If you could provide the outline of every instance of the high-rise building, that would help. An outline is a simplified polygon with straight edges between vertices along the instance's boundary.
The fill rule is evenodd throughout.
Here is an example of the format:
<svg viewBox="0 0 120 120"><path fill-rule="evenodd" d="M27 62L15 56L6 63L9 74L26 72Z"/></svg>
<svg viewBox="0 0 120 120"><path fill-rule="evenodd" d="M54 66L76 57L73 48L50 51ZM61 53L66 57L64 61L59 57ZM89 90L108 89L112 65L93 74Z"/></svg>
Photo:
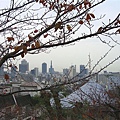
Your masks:
<svg viewBox="0 0 120 120"><path fill-rule="evenodd" d="M84 70L85 72L85 66L84 65L80 65L80 72L81 74Z"/></svg>
<svg viewBox="0 0 120 120"><path fill-rule="evenodd" d="M24 58L21 62L21 64L19 64L19 72L23 73L27 73L25 72L29 71L29 64Z"/></svg>
<svg viewBox="0 0 120 120"><path fill-rule="evenodd" d="M54 68L52 66L52 60L51 63L49 70L49 73L52 74L54 73Z"/></svg>
<svg viewBox="0 0 120 120"><path fill-rule="evenodd" d="M47 65L44 61L44 63L42 63L42 72L43 74L47 73Z"/></svg>
<svg viewBox="0 0 120 120"><path fill-rule="evenodd" d="M36 67L34 68L35 72L35 76L37 77L39 73L39 69Z"/></svg>
<svg viewBox="0 0 120 120"><path fill-rule="evenodd" d="M38 76L39 72L38 68L35 68L31 70L31 74L35 76L36 78Z"/></svg>
<svg viewBox="0 0 120 120"><path fill-rule="evenodd" d="M69 74L69 69L65 68L64 70L63 68L63 75L64 75L68 76Z"/></svg>
<svg viewBox="0 0 120 120"><path fill-rule="evenodd" d="M72 65L69 70L69 76L72 77L76 76L76 65L74 66Z"/></svg>
<svg viewBox="0 0 120 120"><path fill-rule="evenodd" d="M88 74L88 69L86 69L84 65L80 65L80 76L82 77Z"/></svg>

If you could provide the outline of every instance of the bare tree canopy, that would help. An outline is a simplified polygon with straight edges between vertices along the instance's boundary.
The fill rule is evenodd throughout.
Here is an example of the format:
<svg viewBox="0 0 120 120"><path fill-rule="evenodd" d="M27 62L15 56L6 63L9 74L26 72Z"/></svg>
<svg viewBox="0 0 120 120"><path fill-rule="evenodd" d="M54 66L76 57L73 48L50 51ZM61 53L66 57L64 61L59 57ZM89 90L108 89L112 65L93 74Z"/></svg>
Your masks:
<svg viewBox="0 0 120 120"><path fill-rule="evenodd" d="M15 113L17 119L23 115L29 113L29 119L35 119L36 116L40 114L39 118L43 115L44 120L68 120L70 115L71 120L85 119L89 118L95 120L100 118L105 120L109 117L118 120L120 119L119 113L120 111L120 94L120 88L114 89L117 91L104 91L97 91L97 89L92 90L93 86L87 90L93 93L87 95L83 90L88 88L87 84L91 85L96 85L100 88L95 82L88 82L91 78L95 77L96 80L96 75L119 59L120 55L112 60L104 66L101 67L97 72L93 73L96 67L108 54L114 46L110 43L112 42L120 46L120 41L116 40L116 36L120 37L120 13L117 14L115 18L111 18L104 22L104 14L106 13L95 14L95 11L99 6L104 4L108 0L0 0L0 51L0 68L4 64L7 69L12 68L14 60L19 56L23 58L28 54L32 54L32 55L47 51L51 48L62 46L71 45L82 40L92 38L96 38L110 47L110 49L98 60L96 64L92 67L87 75L81 77L79 73L69 78L63 75L62 77L64 77L63 82L61 79L57 81L54 76L48 78L56 81L52 84L46 83L41 87L37 82L35 85L35 89L32 89L33 86L27 89L19 89L21 86L19 88L15 87L15 91L11 88L15 86L13 84L7 92L6 86L2 86L0 95L1 99L1 103L0 120L4 114L9 120ZM21 97L19 93L25 93L29 92L38 92L39 95L34 97L35 106L31 106L31 109L27 106L22 109L22 107L18 105L17 97L15 96ZM78 92L84 94L81 94L81 100L84 102L76 102L70 109L62 108L61 101L66 99L61 99L61 98L69 95L68 97L73 98L73 100L77 100L77 96L76 98L69 94L79 88L81 88ZM91 102L93 103L93 107L91 104L87 103L86 98L83 100L83 96L87 96L87 98L91 98ZM3 75L5 80L9 80L9 72L5 72ZM19 102L26 102L28 106L28 97L31 99L30 96L26 96L27 97ZM10 107L10 111L7 107L4 111L3 107L10 104L7 104L13 101ZM100 96L96 97L96 93L102 93L103 96L101 98ZM106 102L101 102L100 100L107 95L105 94L109 95L103 100ZM51 97L54 101L55 105L54 104L54 108L51 103ZM60 96L61 92L66 93L60 98ZM93 99L93 95L98 99ZM27 110L25 112L21 112L21 110ZM36 111L39 109L40 113ZM18 79L16 78L16 79L18 83ZM83 86L84 89L80 87ZM8 99L9 95L11 97ZM106 40L109 39L109 42ZM89 58L89 62L91 61Z"/></svg>
<svg viewBox="0 0 120 120"><path fill-rule="evenodd" d="M0 48L0 67L3 63L7 63L8 67L9 65L9 61L14 60L17 56L21 56L22 58L27 54L37 54L45 51L49 48L54 47L61 46L69 44L85 39L93 37L97 37L98 38L103 42L109 45L106 41L102 40L101 36L103 36L107 37L111 39L111 41L115 41L113 37L112 36L119 34L120 34L120 16L119 12L118 15L112 20L107 20L110 22L106 23L105 24L103 20L103 26L96 26L96 22L101 20L104 16L99 16L95 14L93 12L96 7L104 3L107 0L21 0L9 0L9 2L7 3L2 3L3 5L4 6L0 8L0 35L1 39Z"/></svg>

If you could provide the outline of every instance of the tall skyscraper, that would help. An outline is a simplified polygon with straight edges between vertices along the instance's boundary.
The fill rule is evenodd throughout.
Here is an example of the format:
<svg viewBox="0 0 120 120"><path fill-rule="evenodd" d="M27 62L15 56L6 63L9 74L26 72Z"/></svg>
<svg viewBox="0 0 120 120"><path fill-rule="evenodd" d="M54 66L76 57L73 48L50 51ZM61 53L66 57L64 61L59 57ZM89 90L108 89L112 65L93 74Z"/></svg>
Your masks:
<svg viewBox="0 0 120 120"><path fill-rule="evenodd" d="M76 76L76 65L74 66L72 65L69 69L69 76L72 77Z"/></svg>
<svg viewBox="0 0 120 120"><path fill-rule="evenodd" d="M80 65L80 72L81 74L84 70L85 73L85 66L84 65Z"/></svg>
<svg viewBox="0 0 120 120"><path fill-rule="evenodd" d="M21 62L21 64L19 64L19 72L23 73L27 73L25 72L29 71L29 64L24 58Z"/></svg>
<svg viewBox="0 0 120 120"><path fill-rule="evenodd" d="M43 74L47 73L47 65L44 61L44 63L42 63L42 72Z"/></svg>
<svg viewBox="0 0 120 120"><path fill-rule="evenodd" d="M49 70L49 73L52 74L54 73L54 68L52 66L52 60L51 63Z"/></svg>
<svg viewBox="0 0 120 120"><path fill-rule="evenodd" d="M84 65L80 65L80 76L82 77L88 74L88 69L86 69Z"/></svg>

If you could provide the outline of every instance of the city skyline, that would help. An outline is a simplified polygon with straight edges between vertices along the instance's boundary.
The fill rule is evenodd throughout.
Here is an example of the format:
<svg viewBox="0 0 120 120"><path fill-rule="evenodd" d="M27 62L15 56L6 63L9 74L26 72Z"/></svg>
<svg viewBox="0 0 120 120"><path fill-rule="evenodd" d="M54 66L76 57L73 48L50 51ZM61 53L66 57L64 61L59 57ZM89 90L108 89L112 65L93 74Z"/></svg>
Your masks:
<svg viewBox="0 0 120 120"><path fill-rule="evenodd" d="M52 73L51 70L53 70L53 72L59 72L63 73L64 69L69 69L74 66L76 70L77 73L80 73L84 68L85 71L83 72L87 72L84 74L87 74L88 73L90 68L89 69L90 65L89 64L87 65L83 64L75 65L77 64L72 64L67 67L64 67L60 70L62 71L60 71L54 68L57 68L52 64L55 64L51 61L53 60L50 60L49 63L45 62L43 62L38 66L34 66L28 70L29 72L37 68L38 68L38 70L39 72L44 74L47 73ZM29 66L27 67L30 67L30 65L29 61L25 60L27 59L22 59L21 62L24 61L26 61L27 62ZM120 72L120 71L110 71L106 69L102 71L104 74L104 71L113 72ZM19 66L21 63L18 65L18 71L20 71L19 68Z"/></svg>
<svg viewBox="0 0 120 120"><path fill-rule="evenodd" d="M48 67L48 63L45 62L41 63L42 64L38 67L39 66L35 67L34 67L30 69L29 70L30 65L29 61L25 60L27 59L22 59L20 64L18 66L18 71L24 73L28 71L31 71L37 68L38 68L39 72L44 73L42 74L49 73L54 73L54 71L57 72L63 72L63 70L64 69L70 69L71 67L75 67L76 70L76 66L75 64L74 64L67 67L65 67L62 69L62 71L60 71L54 70L55 65L54 67L52 60L50 60L50 64ZM87 68L88 70L88 66L81 64L78 66L77 67L79 67L79 70L75 72L79 72L83 70L84 69L86 69ZM81 69L80 67L82 66L82 70Z"/></svg>

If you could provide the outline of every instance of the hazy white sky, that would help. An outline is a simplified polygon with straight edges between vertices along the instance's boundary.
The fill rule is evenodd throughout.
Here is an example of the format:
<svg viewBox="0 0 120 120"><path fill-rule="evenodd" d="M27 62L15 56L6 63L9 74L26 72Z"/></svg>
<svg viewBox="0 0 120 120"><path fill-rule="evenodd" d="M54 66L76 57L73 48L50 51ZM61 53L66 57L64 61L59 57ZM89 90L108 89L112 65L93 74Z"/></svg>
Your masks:
<svg viewBox="0 0 120 120"><path fill-rule="evenodd" d="M94 66L94 65L109 49L109 47L105 44L102 43L99 39L95 38L93 40L93 38L91 39L86 39L79 42L76 42L75 45L64 47L60 47L54 48L49 50L48 53L41 53L37 55L28 55L24 58L30 63L30 69L33 69L34 67L38 67L41 72L41 64L45 61L48 65L49 68L50 64L51 59L53 62L53 66L56 71L62 71L63 68L68 68L72 65L76 65L78 73L79 71L79 66L80 64L84 64L86 65L88 61L88 56L90 52L92 63L91 65ZM120 0L106 0L106 2L105 2L95 9L95 14L96 16L104 14L106 14L105 19L104 17L104 22L108 22L108 19L111 19L115 17L119 12L120 14ZM119 52L120 50L120 46L116 46L110 53L99 65L96 69L96 70L100 69L100 67L105 65L111 61L120 54ZM120 73L120 60L118 61L106 69L109 71L119 71ZM118 39L120 38L116 37L117 40L120 40Z"/></svg>
<svg viewBox="0 0 120 120"><path fill-rule="evenodd" d="M62 71L63 68L68 68L72 65L76 65L78 73L79 71L79 67L81 64L85 64L86 65L88 61L88 56L90 52L92 63L91 65L94 66L95 63L110 49L107 45L102 43L99 39L95 38L90 38L92 39L86 39L79 42L76 42L75 45L68 46L66 47L62 47L52 48L48 51L47 52L49 53L41 53L37 55L27 55L23 58L25 59L29 62L30 66L30 69L33 69L34 67L38 67L41 72L41 64L45 61L48 65L49 68L50 64L51 59L53 62L53 66L56 72L57 71ZM120 0L106 0L106 2L105 2L95 9L95 16L99 17L101 15L106 14L106 16L104 18L104 22L108 22L108 20L114 18L119 12L120 14ZM96 70L100 69L100 67L105 65L111 61L116 57L120 55L120 46L117 45L110 53L99 65L96 69ZM106 69L109 71L119 71L120 73L120 60L118 61ZM117 36L116 39L120 42L119 38ZM19 64L22 59L17 63ZM101 25L97 25L97 27L99 26Z"/></svg>

